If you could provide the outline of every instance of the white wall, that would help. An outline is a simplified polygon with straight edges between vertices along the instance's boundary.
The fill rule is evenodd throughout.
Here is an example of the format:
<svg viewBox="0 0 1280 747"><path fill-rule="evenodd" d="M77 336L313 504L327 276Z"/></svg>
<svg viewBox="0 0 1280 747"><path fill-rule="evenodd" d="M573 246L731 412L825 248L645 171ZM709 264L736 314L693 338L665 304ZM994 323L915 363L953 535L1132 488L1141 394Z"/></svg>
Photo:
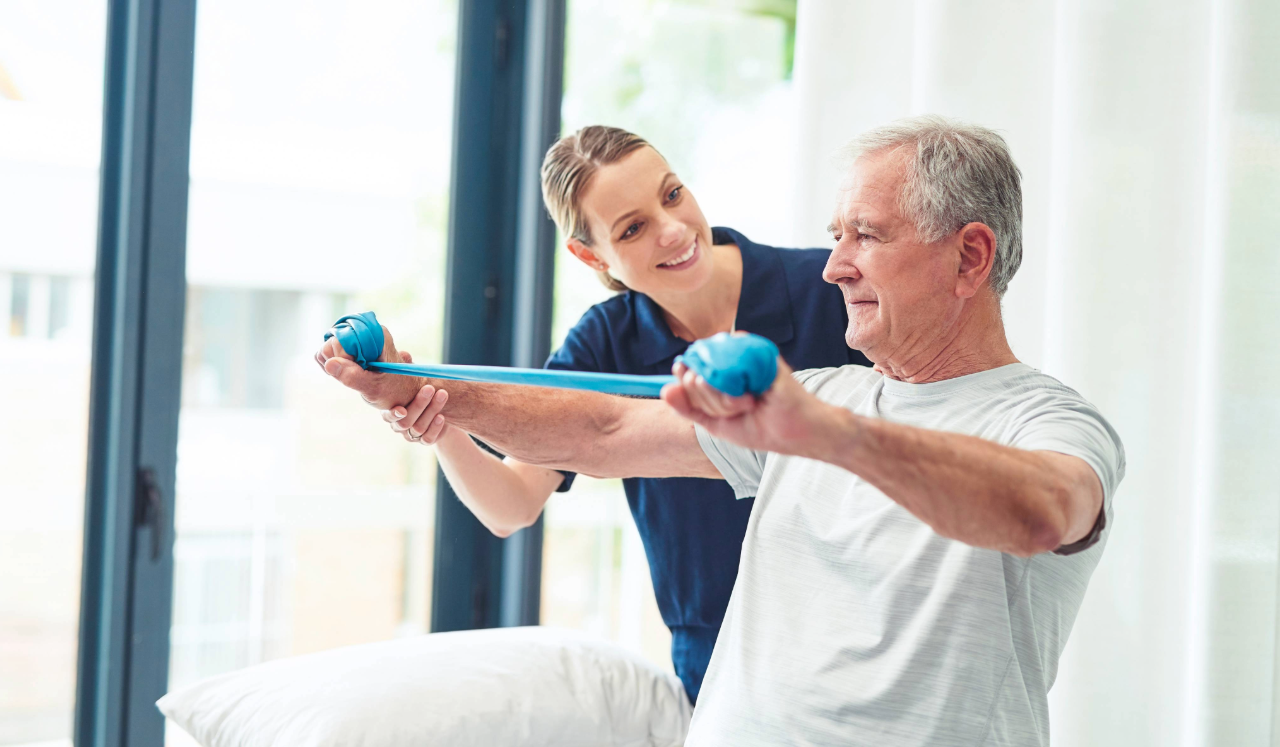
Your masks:
<svg viewBox="0 0 1280 747"><path fill-rule="evenodd" d="M830 157L845 141L864 129L910 114L937 113L985 124L1004 133L1024 174L1025 259L1003 305L1014 354L1077 388L1110 418L1125 440L1129 465L1108 547L1062 660L1059 681L1051 696L1055 745L1261 744L1271 738L1275 665L1276 547L1280 532L1280 472L1271 464L1280 445L1280 343L1279 261L1270 236L1280 195L1280 58L1275 51L1280 19L1275 3L1258 0L1062 0L1058 2L801 0L797 41L797 240L817 241L830 216L838 174Z"/></svg>

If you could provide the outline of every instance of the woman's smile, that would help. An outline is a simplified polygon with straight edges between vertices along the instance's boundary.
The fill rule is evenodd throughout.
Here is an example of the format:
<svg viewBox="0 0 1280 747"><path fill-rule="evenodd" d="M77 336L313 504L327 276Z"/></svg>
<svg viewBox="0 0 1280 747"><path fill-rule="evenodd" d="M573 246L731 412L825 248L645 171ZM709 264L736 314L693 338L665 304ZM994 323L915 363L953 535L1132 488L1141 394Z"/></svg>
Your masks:
<svg viewBox="0 0 1280 747"><path fill-rule="evenodd" d="M659 269L670 270L681 270L693 265L701 254L699 240L695 237L694 241L687 249L677 256L658 265Z"/></svg>

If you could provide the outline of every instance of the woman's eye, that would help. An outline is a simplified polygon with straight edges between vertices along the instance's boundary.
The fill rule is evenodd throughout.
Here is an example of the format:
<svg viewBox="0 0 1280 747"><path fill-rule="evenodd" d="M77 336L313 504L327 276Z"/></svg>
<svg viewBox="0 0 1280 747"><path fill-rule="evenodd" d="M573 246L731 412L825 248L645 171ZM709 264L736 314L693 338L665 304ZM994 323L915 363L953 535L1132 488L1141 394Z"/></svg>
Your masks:
<svg viewBox="0 0 1280 747"><path fill-rule="evenodd" d="M669 201L674 201L678 199L682 190L682 187L676 187L669 193L668 198Z"/></svg>
<svg viewBox="0 0 1280 747"><path fill-rule="evenodd" d="M636 234L640 227L640 223L632 223L624 232L620 238L628 238Z"/></svg>

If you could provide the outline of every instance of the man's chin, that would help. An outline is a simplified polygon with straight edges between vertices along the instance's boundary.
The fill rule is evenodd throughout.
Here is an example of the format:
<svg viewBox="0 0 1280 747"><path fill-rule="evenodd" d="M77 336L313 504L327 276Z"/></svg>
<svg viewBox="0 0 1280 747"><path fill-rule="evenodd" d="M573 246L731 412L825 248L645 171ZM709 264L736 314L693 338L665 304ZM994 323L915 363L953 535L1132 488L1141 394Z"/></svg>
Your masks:
<svg viewBox="0 0 1280 747"><path fill-rule="evenodd" d="M860 335L851 324L846 332L845 339L847 346L852 349L861 352L866 353L866 347L868 343L864 335Z"/></svg>

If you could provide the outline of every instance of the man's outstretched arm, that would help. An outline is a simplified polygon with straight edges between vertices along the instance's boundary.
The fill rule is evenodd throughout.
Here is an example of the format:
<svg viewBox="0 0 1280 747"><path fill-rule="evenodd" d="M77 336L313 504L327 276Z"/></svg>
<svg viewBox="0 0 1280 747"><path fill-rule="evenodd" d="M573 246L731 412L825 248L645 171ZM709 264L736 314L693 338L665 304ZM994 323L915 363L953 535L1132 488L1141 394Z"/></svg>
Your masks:
<svg viewBox="0 0 1280 747"><path fill-rule="evenodd" d="M869 482L944 537L1025 557L1075 543L1091 533L1103 504L1104 490L1096 472L1082 458L1050 451L1032 451L999 444L971 436L904 425L857 415L842 407L822 402L791 377L789 368L781 360L775 385L761 398L733 398L712 389L699 377L677 365L679 383L664 388L663 397L672 407L717 436L752 449L806 457L838 466Z"/></svg>
<svg viewBox="0 0 1280 747"><path fill-rule="evenodd" d="M496 449L522 462L552 468L569 469L594 477L657 477L680 476L720 478L720 474L699 446L693 426L660 401L632 399L603 394L536 387L439 380L366 371L358 366L333 338L325 343L316 357L326 372L382 410L409 404L422 386L428 382L449 392L447 415L451 424L484 440ZM381 360L402 361L388 332Z"/></svg>

